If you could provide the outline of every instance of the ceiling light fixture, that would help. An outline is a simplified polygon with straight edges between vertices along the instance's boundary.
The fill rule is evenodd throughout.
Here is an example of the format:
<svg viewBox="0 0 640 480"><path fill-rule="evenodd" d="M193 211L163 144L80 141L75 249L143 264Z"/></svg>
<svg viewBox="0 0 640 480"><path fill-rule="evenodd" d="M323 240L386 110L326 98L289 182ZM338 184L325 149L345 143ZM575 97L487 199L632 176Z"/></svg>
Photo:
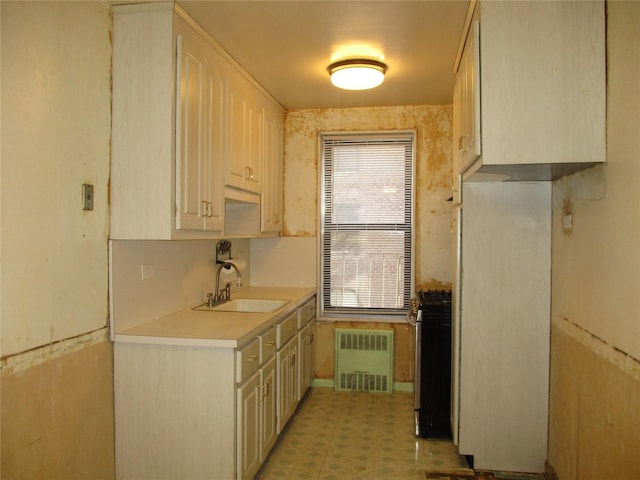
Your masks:
<svg viewBox="0 0 640 480"><path fill-rule="evenodd" d="M377 60L369 59L347 59L332 63L327 68L330 75L332 84L339 88L350 90L363 90L373 88L379 86L383 81L387 68L386 64Z"/></svg>

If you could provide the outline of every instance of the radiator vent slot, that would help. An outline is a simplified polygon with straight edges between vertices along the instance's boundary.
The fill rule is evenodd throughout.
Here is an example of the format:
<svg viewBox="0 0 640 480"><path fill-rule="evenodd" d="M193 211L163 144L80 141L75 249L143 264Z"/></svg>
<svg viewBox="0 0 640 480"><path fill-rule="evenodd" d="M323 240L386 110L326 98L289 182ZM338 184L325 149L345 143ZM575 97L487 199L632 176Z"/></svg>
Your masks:
<svg viewBox="0 0 640 480"><path fill-rule="evenodd" d="M339 329L335 330L336 359L335 386L337 391L393 392L393 330Z"/></svg>

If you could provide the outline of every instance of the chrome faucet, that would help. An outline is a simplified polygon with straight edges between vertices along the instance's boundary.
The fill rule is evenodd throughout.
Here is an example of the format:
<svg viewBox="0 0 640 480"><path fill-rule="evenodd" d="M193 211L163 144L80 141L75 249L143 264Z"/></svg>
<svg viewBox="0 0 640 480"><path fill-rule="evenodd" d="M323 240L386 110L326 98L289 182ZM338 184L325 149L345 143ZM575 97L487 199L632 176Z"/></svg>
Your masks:
<svg viewBox="0 0 640 480"><path fill-rule="evenodd" d="M220 276L222 268L231 268L235 269L236 273L237 281L237 286L240 287L242 286L242 277L239 269L237 265L230 260L226 260L218 265L216 276L215 291L214 297L215 301L226 301L230 300L231 281L226 284L224 289L220 289Z"/></svg>

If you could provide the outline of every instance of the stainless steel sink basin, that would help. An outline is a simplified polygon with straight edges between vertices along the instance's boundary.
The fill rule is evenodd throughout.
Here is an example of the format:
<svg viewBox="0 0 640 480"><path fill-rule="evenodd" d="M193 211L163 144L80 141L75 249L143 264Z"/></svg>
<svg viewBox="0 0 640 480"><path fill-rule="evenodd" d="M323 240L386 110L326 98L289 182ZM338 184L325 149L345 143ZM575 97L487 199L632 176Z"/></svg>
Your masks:
<svg viewBox="0 0 640 480"><path fill-rule="evenodd" d="M209 307L206 303L193 308L193 310L206 311L234 312L255 313L267 313L275 311L287 304L290 300L260 299L233 299L226 302L217 304Z"/></svg>

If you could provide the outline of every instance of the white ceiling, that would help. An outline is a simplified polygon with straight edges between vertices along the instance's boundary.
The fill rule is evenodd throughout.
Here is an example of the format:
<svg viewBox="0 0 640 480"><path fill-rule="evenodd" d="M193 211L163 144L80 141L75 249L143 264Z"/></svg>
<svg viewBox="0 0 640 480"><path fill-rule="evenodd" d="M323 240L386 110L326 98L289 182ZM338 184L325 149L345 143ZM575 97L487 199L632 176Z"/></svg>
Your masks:
<svg viewBox="0 0 640 480"><path fill-rule="evenodd" d="M469 0L358 1L274 0L253 1L237 0L216 1L178 0L179 4L242 66L287 109L312 108L451 104L454 78L453 66ZM337 51L351 48L357 45L375 49L384 56L388 69L385 81L380 87L366 91L343 91L331 86L326 68Z"/></svg>

